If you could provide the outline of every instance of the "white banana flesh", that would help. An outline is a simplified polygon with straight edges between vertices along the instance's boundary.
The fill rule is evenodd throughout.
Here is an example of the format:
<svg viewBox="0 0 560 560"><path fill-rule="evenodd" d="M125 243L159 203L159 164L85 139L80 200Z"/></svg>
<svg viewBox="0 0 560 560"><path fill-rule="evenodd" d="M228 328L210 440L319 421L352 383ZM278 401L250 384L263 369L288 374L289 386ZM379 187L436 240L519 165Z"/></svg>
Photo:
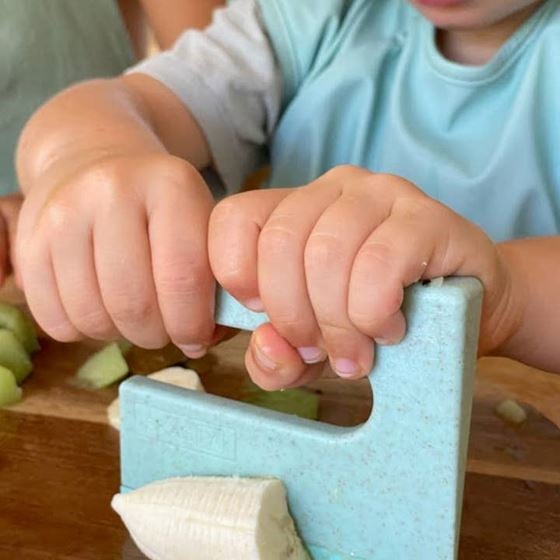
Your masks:
<svg viewBox="0 0 560 560"><path fill-rule="evenodd" d="M198 375L194 370L180 367L169 367L148 375L147 377L154 380L190 390L205 392L204 388ZM117 398L107 407L107 417L110 425L114 428L120 430L120 414L119 399Z"/></svg>
<svg viewBox="0 0 560 560"><path fill-rule="evenodd" d="M298 535L288 509L284 484L277 479L251 478L187 477L156 482L126 494L118 494L113 498L112 507L121 517L138 547L152 560L310 560Z"/></svg>

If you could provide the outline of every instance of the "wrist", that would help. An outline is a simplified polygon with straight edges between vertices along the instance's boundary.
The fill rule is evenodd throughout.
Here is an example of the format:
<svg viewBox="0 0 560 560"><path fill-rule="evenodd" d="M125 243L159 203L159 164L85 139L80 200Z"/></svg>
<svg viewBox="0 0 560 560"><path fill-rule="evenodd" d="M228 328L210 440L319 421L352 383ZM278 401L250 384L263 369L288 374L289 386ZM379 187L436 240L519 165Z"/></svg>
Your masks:
<svg viewBox="0 0 560 560"><path fill-rule="evenodd" d="M528 287L521 256L516 242L503 242L495 245L497 260L497 269L496 274L499 280L496 284L497 288L493 293L486 293L483 308L479 349L481 355L490 354L507 356L515 353L514 348L518 345L526 312L526 306L528 299Z"/></svg>

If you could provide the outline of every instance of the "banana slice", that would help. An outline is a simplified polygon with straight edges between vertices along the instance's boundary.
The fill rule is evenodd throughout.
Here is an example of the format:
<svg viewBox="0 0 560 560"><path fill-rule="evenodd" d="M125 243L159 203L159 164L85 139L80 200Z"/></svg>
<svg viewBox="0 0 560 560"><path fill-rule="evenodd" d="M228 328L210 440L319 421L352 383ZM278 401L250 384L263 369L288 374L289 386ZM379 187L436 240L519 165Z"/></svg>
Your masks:
<svg viewBox="0 0 560 560"><path fill-rule="evenodd" d="M204 388L197 373L193 370L180 367L169 367L149 375L147 377L154 380L173 385L187 389L204 392ZM119 400L117 397L109 406L107 410L107 415L109 423L115 429L120 429L120 419Z"/></svg>
<svg viewBox="0 0 560 560"><path fill-rule="evenodd" d="M172 479L156 482L126 494L117 494L112 501L112 507L121 517L138 547L152 560L310 560L297 533L288 510L284 485L278 479L248 478L191 477Z"/></svg>

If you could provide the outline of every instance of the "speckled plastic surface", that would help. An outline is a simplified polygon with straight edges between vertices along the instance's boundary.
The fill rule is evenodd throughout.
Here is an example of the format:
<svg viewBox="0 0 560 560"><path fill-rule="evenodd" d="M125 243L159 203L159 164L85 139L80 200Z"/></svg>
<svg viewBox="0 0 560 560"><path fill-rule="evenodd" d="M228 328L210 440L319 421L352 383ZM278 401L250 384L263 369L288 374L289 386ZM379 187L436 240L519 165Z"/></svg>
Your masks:
<svg viewBox="0 0 560 560"><path fill-rule="evenodd" d="M191 392L138 377L121 384L121 455L123 492L156 480L187 475L268 476L281 478L287 486L291 511L314 560L450 560L456 557L471 409L481 295L480 283L473 279L448 279L441 286L417 285L408 290L405 305L409 328L405 340L399 346L378 348L376 365L370 377L374 391L374 411L365 425L350 429L304 420L206 394ZM252 330L267 317L248 311L226 294L221 295L217 322Z"/></svg>

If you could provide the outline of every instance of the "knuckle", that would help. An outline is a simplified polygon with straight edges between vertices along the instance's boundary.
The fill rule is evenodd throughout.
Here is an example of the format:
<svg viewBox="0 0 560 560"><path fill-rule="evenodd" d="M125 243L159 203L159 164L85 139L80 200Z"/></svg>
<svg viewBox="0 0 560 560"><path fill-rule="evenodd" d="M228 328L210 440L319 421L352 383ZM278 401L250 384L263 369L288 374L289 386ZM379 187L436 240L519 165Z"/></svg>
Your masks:
<svg viewBox="0 0 560 560"><path fill-rule="evenodd" d="M112 338L114 328L105 311L98 309L88 310L80 314L79 315L74 322L79 330L85 335L91 338L102 340Z"/></svg>
<svg viewBox="0 0 560 560"><path fill-rule="evenodd" d="M316 330L311 322L298 316L298 312L292 312L275 315L272 321L273 325L278 332L293 345L301 346L313 341L316 339Z"/></svg>
<svg viewBox="0 0 560 560"><path fill-rule="evenodd" d="M356 338L359 334L355 326L350 323L341 323L332 318L320 320L319 325L323 340L325 341L328 353L331 353L334 348L353 348Z"/></svg>
<svg viewBox="0 0 560 560"><path fill-rule="evenodd" d="M449 210L444 205L433 199L427 196L404 196L398 198L394 205L394 210L403 218L410 222L416 223L429 220L434 221L447 220L449 214Z"/></svg>
<svg viewBox="0 0 560 560"><path fill-rule="evenodd" d="M334 262L339 262L344 256L344 250L342 241L339 236L327 233L312 233L308 239L305 247L304 258L306 268L319 268L332 267Z"/></svg>
<svg viewBox="0 0 560 560"><path fill-rule="evenodd" d="M192 299L199 293L203 285L207 284L209 279L209 274L206 268L192 259L179 260L181 261L170 262L161 266L157 278L158 293L163 296L178 296L182 298Z"/></svg>
<svg viewBox="0 0 560 560"><path fill-rule="evenodd" d="M293 248L297 241L296 233L286 224L280 223L280 219L274 222L266 225L261 232L258 243L259 252L263 252L275 254L284 254L291 252L292 246Z"/></svg>
<svg viewBox="0 0 560 560"><path fill-rule="evenodd" d="M370 269L371 265L375 268L391 269L394 261L394 250L387 242L377 241L369 241L362 246L358 254L356 261L359 263L365 263L368 269Z"/></svg>
<svg viewBox="0 0 560 560"><path fill-rule="evenodd" d="M370 303L361 301L359 305L350 305L349 312L349 317L352 323L362 332L369 334L375 334L384 321L398 312L402 305L404 296L402 288L395 287L378 292L375 297L371 299Z"/></svg>
<svg viewBox="0 0 560 560"><path fill-rule="evenodd" d="M154 311L154 304L146 295L135 295L131 293L125 293L121 294L112 295L110 307L110 314L114 321L118 324L142 325L147 323L152 318Z"/></svg>
<svg viewBox="0 0 560 560"><path fill-rule="evenodd" d="M349 334L354 330L351 325L344 324L339 322L333 317L328 317L324 318L321 318L319 322L319 326L321 330L326 336L333 337L347 336Z"/></svg>
<svg viewBox="0 0 560 560"><path fill-rule="evenodd" d="M176 314L165 318L167 334L174 344L178 345L199 344L208 345L212 338L214 327L211 315L201 317L194 314L187 314L189 318L185 319L185 315L180 316Z"/></svg>
<svg viewBox="0 0 560 560"><path fill-rule="evenodd" d="M237 218L245 216L247 212L246 206L244 202L246 198L243 193L240 194L232 195L221 201L214 207L211 216L211 225L221 225L226 224Z"/></svg>
<svg viewBox="0 0 560 560"><path fill-rule="evenodd" d="M386 173L381 173L374 176L377 182L383 185L408 194L410 196L416 198L430 198L417 188L413 183L402 177L394 174Z"/></svg>
<svg viewBox="0 0 560 560"><path fill-rule="evenodd" d="M216 280L229 292L233 295L241 295L253 291L253 275L244 267L239 266L233 267L221 267L214 271L216 276Z"/></svg>
<svg viewBox="0 0 560 560"><path fill-rule="evenodd" d="M164 185L166 197L170 200L180 203L189 200L194 188L199 195L204 195L199 201L205 200L209 211L214 205L214 201L210 192L197 169L182 159L172 156L166 155L155 155L144 164L150 166L147 170L150 176L157 177L157 180L151 181L147 187L156 188L158 196L161 191L161 186Z"/></svg>
<svg viewBox="0 0 560 560"><path fill-rule="evenodd" d="M325 177L333 180L346 179L350 177L357 177L369 175L373 175L370 171L351 164L342 164L334 167L325 173Z"/></svg>
<svg viewBox="0 0 560 560"><path fill-rule="evenodd" d="M180 158L174 157L167 154L159 155L153 156L153 164L162 175L170 184L174 184L182 188L183 188L185 184L195 181L197 182L201 181L199 172L190 164Z"/></svg>
<svg viewBox="0 0 560 560"><path fill-rule="evenodd" d="M211 339L211 331L203 325L198 324L191 321L186 321L185 323L179 326L168 328L168 334L172 342L177 346L192 345L196 344L207 345Z"/></svg>
<svg viewBox="0 0 560 560"><path fill-rule="evenodd" d="M94 165L86 170L80 179L80 188L85 188L94 189L98 197L114 196L115 192L119 191L120 187L123 183L123 176L124 172L122 163L120 159L108 158L98 162Z"/></svg>
<svg viewBox="0 0 560 560"><path fill-rule="evenodd" d="M55 236L62 235L68 235L71 228L74 222L75 216L75 211L70 204L65 203L60 200L54 200L44 209L44 220L49 231Z"/></svg>

